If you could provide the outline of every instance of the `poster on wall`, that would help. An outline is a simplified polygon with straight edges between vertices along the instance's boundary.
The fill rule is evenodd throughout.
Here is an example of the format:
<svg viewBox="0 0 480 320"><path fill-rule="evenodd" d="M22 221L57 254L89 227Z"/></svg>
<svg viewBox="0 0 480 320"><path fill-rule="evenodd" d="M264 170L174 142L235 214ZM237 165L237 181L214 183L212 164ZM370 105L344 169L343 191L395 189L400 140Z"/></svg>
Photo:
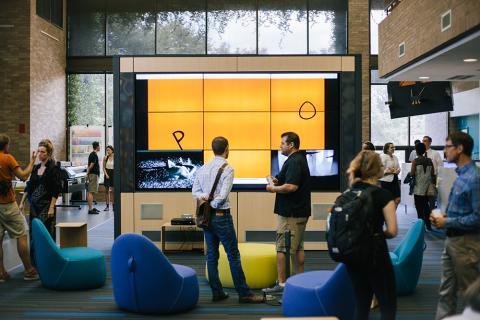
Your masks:
<svg viewBox="0 0 480 320"><path fill-rule="evenodd" d="M70 126L70 161L72 162L72 166L86 166L88 163L88 156L93 151L92 143L97 140L100 144L100 152L98 152L98 155L100 163L101 164L105 151L105 130L103 126ZM101 176L103 173L101 171ZM100 164L100 168L102 167Z"/></svg>

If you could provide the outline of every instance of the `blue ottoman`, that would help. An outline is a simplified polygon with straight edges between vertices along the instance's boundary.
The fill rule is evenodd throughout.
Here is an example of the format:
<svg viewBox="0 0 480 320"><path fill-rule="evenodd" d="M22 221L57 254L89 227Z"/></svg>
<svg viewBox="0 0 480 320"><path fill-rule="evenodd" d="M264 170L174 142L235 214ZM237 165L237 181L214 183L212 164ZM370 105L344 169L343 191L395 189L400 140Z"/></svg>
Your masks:
<svg viewBox="0 0 480 320"><path fill-rule="evenodd" d="M353 319L355 310L355 298L353 288L348 274L344 265L340 263L334 271L315 271L299 274L292 277L287 280L283 295L283 315L289 317L329 316L335 316L342 320L346 320Z"/></svg>

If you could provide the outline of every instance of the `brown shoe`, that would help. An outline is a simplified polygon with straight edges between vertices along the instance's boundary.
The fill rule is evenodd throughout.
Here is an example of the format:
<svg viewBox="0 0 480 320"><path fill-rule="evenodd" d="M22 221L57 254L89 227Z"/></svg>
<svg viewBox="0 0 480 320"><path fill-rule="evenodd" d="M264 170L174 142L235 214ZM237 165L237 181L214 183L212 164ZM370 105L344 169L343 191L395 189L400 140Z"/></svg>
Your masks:
<svg viewBox="0 0 480 320"><path fill-rule="evenodd" d="M239 303L254 303L252 304L264 303L265 301L265 297L262 295L256 295L252 294L252 295L239 298Z"/></svg>
<svg viewBox="0 0 480 320"><path fill-rule="evenodd" d="M220 293L222 294L214 294L212 297L212 302L217 302L227 299L229 296L229 294L225 292Z"/></svg>

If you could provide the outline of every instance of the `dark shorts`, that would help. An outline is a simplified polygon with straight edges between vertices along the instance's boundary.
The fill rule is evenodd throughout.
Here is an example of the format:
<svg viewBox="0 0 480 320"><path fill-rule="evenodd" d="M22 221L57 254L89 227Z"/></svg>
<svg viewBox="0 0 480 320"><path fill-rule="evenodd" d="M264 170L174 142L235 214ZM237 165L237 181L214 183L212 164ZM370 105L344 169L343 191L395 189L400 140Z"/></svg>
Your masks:
<svg viewBox="0 0 480 320"><path fill-rule="evenodd" d="M381 182L381 187L384 189L389 190L392 194L394 198L399 198L401 193L400 192L400 187L398 177L396 174L392 182L379 181Z"/></svg>
<svg viewBox="0 0 480 320"><path fill-rule="evenodd" d="M104 186L107 187L114 187L114 170L112 169L105 169L105 170L109 177L104 176Z"/></svg>

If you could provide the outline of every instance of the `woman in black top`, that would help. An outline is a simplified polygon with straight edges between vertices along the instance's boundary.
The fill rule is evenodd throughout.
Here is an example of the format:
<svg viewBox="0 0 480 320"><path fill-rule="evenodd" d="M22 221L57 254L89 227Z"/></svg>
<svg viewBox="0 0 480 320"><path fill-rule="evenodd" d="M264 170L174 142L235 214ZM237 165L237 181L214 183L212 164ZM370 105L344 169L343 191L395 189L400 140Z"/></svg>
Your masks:
<svg viewBox="0 0 480 320"><path fill-rule="evenodd" d="M374 235L372 256L369 263L360 267L346 265L349 274L354 288L356 299L356 319L368 319L373 293L377 297L380 307L381 319L395 319L396 307L396 299L395 278L392 264L389 255L386 239L395 237L397 233L396 208L392 194L388 191L377 186L379 178L383 176L384 169L379 155L372 151L363 150L359 153L350 164L347 172L351 189L362 190L373 187L374 189L371 193L373 205L373 209ZM384 224L387 225L384 231Z"/></svg>
<svg viewBox="0 0 480 320"><path fill-rule="evenodd" d="M55 226L56 218L56 202L59 195L62 191L62 181L60 169L56 165L53 155L53 146L50 140L44 138L38 145L38 151L37 151L39 163L34 166L23 197L20 206L23 211L24 202L27 196L29 198L30 206L30 216L29 220L30 234L30 239L32 239L32 222L34 218L40 219L44 224L54 241L56 238ZM31 245L31 256L33 257L34 248Z"/></svg>

